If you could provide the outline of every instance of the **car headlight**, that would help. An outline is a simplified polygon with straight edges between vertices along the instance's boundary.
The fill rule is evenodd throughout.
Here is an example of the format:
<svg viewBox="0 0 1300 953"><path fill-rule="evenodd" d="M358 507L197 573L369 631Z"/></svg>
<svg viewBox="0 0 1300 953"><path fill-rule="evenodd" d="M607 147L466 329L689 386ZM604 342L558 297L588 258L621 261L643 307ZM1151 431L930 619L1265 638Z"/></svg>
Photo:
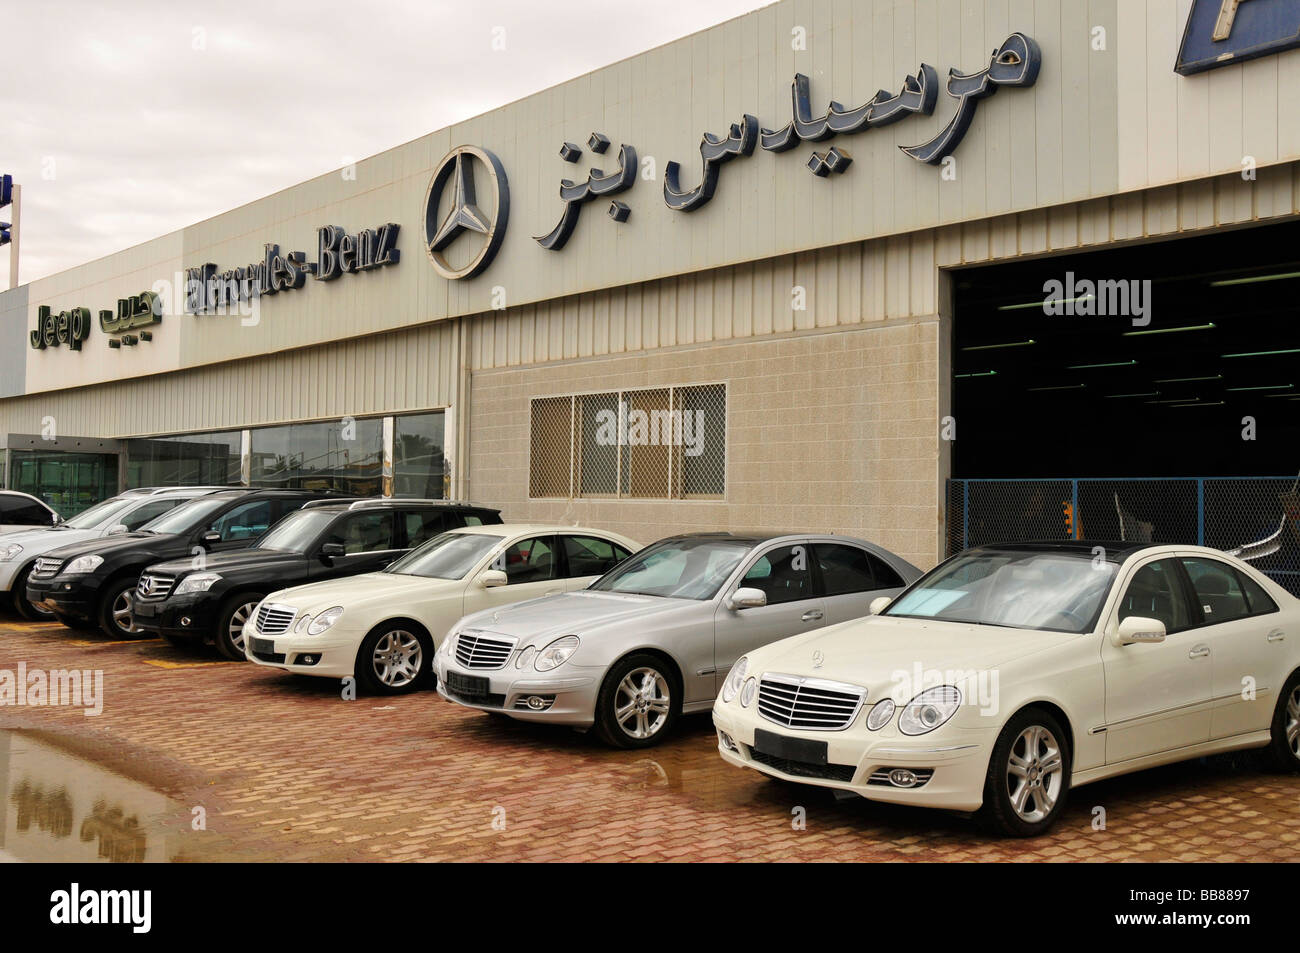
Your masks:
<svg viewBox="0 0 1300 953"><path fill-rule="evenodd" d="M11 561L23 552L23 547L17 544L13 544L5 547L0 547L0 561Z"/></svg>
<svg viewBox="0 0 1300 953"><path fill-rule="evenodd" d="M294 634L302 634L305 629L311 624L312 618L309 614L305 613L298 619L293 629ZM256 610L253 615L256 616Z"/></svg>
<svg viewBox="0 0 1300 953"><path fill-rule="evenodd" d="M193 573L182 579L174 593L178 595L195 592L206 592L217 582L221 580L220 574L213 572L203 572L201 573Z"/></svg>
<svg viewBox="0 0 1300 953"><path fill-rule="evenodd" d="M872 731L879 730L889 723L895 712L896 706L893 700L889 698L885 698L875 704L869 713L866 723L868 729Z"/></svg>
<svg viewBox="0 0 1300 953"><path fill-rule="evenodd" d="M757 686L757 682L755 678L751 676L745 682L741 691L740 700L742 707L748 707L751 703L754 697Z"/></svg>
<svg viewBox="0 0 1300 953"><path fill-rule="evenodd" d="M439 645L435 654L446 657L451 655L454 643L460 632L459 627L453 627L444 637Z"/></svg>
<svg viewBox="0 0 1300 953"><path fill-rule="evenodd" d="M563 664L572 656L579 646L580 642L577 636L569 635L555 640L538 653L534 666L537 671L544 672L552 670Z"/></svg>
<svg viewBox="0 0 1300 953"><path fill-rule="evenodd" d="M734 663L723 683L722 694L723 701L728 703L732 701L740 690L744 681L748 667L747 657L742 657Z"/></svg>
<svg viewBox="0 0 1300 953"><path fill-rule="evenodd" d="M334 606L317 615L307 628L307 635L319 635L331 628L341 617L344 611L342 606Z"/></svg>
<svg viewBox="0 0 1300 953"><path fill-rule="evenodd" d="M63 573L68 574L83 574L92 572L100 566L104 561L102 557L97 555L86 555L73 560L63 568Z"/></svg>
<svg viewBox="0 0 1300 953"><path fill-rule="evenodd" d="M906 735L920 735L938 728L950 719L957 711L961 703L961 692L954 686L946 685L929 689L914 697L903 710L899 718L899 730Z"/></svg>

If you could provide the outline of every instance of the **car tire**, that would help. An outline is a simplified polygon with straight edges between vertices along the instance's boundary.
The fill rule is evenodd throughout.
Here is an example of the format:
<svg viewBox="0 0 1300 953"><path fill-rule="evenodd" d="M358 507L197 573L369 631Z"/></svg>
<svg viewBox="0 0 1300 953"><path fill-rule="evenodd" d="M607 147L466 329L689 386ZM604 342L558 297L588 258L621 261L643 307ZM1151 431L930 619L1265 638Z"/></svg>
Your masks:
<svg viewBox="0 0 1300 953"><path fill-rule="evenodd" d="M410 622L397 621L380 624L368 634L359 648L354 668L358 683L369 693L381 695L395 695L408 693L421 687L430 677L434 648L432 639L422 627Z"/></svg>
<svg viewBox="0 0 1300 953"><path fill-rule="evenodd" d="M97 617L101 631L111 638L123 640L142 638L146 634L134 627L130 619L130 605L131 595L136 585L136 580L128 578L113 580L105 585L101 595ZM120 624L125 620L127 627Z"/></svg>
<svg viewBox="0 0 1300 953"><path fill-rule="evenodd" d="M673 729L681 710L681 690L679 680L672 666L659 656L646 653L636 653L619 660L607 673L597 699L594 725L596 733L607 745L627 749L648 748L661 742Z"/></svg>
<svg viewBox="0 0 1300 953"><path fill-rule="evenodd" d="M1003 728L993 749L984 787L982 814L986 823L999 833L1015 837L1035 837L1047 832L1059 819L1067 800L1072 762L1068 736L1056 717L1042 708L1028 708L1015 714Z"/></svg>
<svg viewBox="0 0 1300 953"><path fill-rule="evenodd" d="M50 610L42 609L33 604L26 596L26 584L33 566L28 566L22 570L14 580L12 592L12 600L15 611L23 618L30 621L55 621L55 616Z"/></svg>
<svg viewBox="0 0 1300 953"><path fill-rule="evenodd" d="M231 660L246 661L242 631L243 624L251 615L256 606L265 596L245 593L231 597L225 601L217 615L216 626L213 632L213 641L218 652L224 657Z"/></svg>
<svg viewBox="0 0 1300 953"><path fill-rule="evenodd" d="M1271 740L1266 752L1270 767L1280 772L1291 773L1300 772L1300 672L1295 672L1287 679L1280 694L1271 724Z"/></svg>

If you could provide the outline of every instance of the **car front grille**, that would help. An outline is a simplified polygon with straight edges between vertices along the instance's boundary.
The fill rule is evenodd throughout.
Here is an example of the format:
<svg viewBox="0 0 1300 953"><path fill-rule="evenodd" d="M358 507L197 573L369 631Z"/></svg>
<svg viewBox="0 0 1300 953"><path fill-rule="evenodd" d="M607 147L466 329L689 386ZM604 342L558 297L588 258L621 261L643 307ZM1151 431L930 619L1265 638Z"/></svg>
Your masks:
<svg viewBox="0 0 1300 953"><path fill-rule="evenodd" d="M166 599L172 592L177 582L176 577L162 574L146 573L141 575L137 585L136 598L143 601L160 601Z"/></svg>
<svg viewBox="0 0 1300 953"><path fill-rule="evenodd" d="M457 638L455 648L456 660L465 668L479 670L493 670L502 668L506 664L518 639L498 636L487 636L475 630L464 630Z"/></svg>
<svg viewBox="0 0 1300 953"><path fill-rule="evenodd" d="M38 577L51 577L57 574L63 564L63 560L55 558L41 557L35 561L32 575Z"/></svg>
<svg viewBox="0 0 1300 953"><path fill-rule="evenodd" d="M296 615L296 611L293 607L276 604L264 604L258 608L255 624L256 630L262 635L275 635L287 632Z"/></svg>
<svg viewBox="0 0 1300 953"><path fill-rule="evenodd" d="M762 717L784 727L808 730L842 730L850 725L860 710L866 698L865 690L853 685L787 675L765 673L759 681L759 712Z"/></svg>
<svg viewBox="0 0 1300 953"><path fill-rule="evenodd" d="M787 775L848 783L852 781L856 768L851 765L827 764L816 764L776 757L751 749L750 755L753 760L770 767Z"/></svg>

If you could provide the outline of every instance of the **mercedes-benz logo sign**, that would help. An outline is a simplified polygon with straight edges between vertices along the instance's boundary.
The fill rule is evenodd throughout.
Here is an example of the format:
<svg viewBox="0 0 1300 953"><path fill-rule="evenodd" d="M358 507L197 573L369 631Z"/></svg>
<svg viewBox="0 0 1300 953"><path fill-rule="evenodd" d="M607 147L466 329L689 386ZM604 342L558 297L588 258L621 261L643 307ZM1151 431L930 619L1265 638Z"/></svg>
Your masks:
<svg viewBox="0 0 1300 953"><path fill-rule="evenodd" d="M815 650L812 655L813 669L820 669L824 662L824 653L820 650Z"/></svg>
<svg viewBox="0 0 1300 953"><path fill-rule="evenodd" d="M430 182L425 201L425 242L429 259L440 275L451 280L472 278L487 268L498 251L505 234L509 211L509 192L506 174L498 158L490 151L470 145L461 145L449 152L439 163ZM460 267L452 266L444 252L467 231L483 236L481 249ZM450 182L451 188L450 207L440 215L443 196ZM486 211L479 203L480 186L484 187L484 198L491 197L492 203Z"/></svg>

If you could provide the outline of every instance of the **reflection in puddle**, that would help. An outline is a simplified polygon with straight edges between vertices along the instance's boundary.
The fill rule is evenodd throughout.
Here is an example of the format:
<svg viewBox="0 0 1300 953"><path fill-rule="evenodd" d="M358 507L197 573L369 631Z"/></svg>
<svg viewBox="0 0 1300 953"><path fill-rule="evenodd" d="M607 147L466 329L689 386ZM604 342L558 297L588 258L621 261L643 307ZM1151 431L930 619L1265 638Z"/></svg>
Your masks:
<svg viewBox="0 0 1300 953"><path fill-rule="evenodd" d="M142 784L69 753L49 743L18 732L0 731L0 788L5 792L0 801L0 859L14 861L57 862L163 862L172 858L167 845L175 833L164 828L167 817L177 817L177 807L166 796Z"/></svg>

